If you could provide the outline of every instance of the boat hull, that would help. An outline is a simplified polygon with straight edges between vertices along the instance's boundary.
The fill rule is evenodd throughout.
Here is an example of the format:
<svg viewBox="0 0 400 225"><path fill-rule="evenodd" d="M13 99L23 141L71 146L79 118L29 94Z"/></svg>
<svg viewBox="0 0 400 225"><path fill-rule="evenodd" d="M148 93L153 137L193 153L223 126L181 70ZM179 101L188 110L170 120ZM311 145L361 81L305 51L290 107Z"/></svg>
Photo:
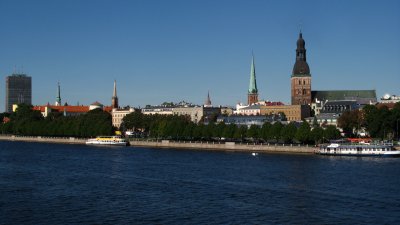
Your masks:
<svg viewBox="0 0 400 225"><path fill-rule="evenodd" d="M96 142L89 141L85 143L88 145L95 145L110 146L126 146L128 145L127 142L118 142L112 143Z"/></svg>
<svg viewBox="0 0 400 225"><path fill-rule="evenodd" d="M397 152L399 153L391 153L373 154L362 154L344 153L323 153L317 152L316 154L320 155L331 156L345 156L362 157L400 157L400 151Z"/></svg>
<svg viewBox="0 0 400 225"><path fill-rule="evenodd" d="M334 143L327 146L323 146L315 153L320 155L341 156L356 156L377 157L400 157L400 150L394 149L392 145L342 145Z"/></svg>
<svg viewBox="0 0 400 225"><path fill-rule="evenodd" d="M120 137L121 136L102 136L91 139L88 139L86 142L87 145L91 145L108 146L127 146L128 144L128 143L125 139Z"/></svg>

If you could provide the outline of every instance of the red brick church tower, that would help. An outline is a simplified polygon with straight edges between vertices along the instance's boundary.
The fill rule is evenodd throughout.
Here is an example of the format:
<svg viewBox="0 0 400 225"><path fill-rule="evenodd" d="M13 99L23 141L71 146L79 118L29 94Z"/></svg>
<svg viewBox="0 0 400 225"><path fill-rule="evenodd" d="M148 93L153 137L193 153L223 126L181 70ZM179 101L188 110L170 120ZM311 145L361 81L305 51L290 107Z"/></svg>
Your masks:
<svg viewBox="0 0 400 225"><path fill-rule="evenodd" d="M297 41L296 60L291 77L291 105L307 105L311 104L311 77L310 70L308 64L306 60L306 54L305 43L300 30L299 38Z"/></svg>

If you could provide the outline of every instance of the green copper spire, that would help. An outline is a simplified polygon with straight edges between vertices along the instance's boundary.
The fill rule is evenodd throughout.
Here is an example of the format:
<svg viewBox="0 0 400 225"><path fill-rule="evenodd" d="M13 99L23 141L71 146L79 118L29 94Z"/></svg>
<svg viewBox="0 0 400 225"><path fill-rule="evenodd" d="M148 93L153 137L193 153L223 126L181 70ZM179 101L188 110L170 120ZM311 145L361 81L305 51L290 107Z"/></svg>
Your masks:
<svg viewBox="0 0 400 225"><path fill-rule="evenodd" d="M254 54L252 54L251 73L250 71L250 81L249 88L248 92L251 93L256 93L254 94L258 93L257 85L256 80L255 65L254 58Z"/></svg>

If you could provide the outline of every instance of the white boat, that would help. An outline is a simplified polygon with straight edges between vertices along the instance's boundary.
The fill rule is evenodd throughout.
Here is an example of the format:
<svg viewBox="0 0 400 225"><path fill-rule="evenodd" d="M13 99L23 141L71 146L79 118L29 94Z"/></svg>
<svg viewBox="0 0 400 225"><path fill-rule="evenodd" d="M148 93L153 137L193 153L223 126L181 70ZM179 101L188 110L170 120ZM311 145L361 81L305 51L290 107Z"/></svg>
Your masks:
<svg viewBox="0 0 400 225"><path fill-rule="evenodd" d="M328 145L322 146L318 149L316 153L322 155L348 156L373 156L394 157L400 157L400 150L396 150L391 144L367 144L369 145L361 144L346 144L332 143Z"/></svg>
<svg viewBox="0 0 400 225"><path fill-rule="evenodd" d="M125 139L120 136L100 136L92 139L88 139L86 142L87 145L112 145L123 146L127 146L128 144L128 143Z"/></svg>

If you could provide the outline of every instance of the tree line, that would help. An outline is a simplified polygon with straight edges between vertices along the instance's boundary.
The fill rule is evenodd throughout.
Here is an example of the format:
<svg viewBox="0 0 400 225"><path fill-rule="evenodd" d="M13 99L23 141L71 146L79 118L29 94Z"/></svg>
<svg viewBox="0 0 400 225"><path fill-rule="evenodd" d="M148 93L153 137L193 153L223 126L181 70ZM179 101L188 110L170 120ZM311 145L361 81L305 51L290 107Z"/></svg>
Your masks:
<svg viewBox="0 0 400 225"><path fill-rule="evenodd" d="M100 109L95 109L88 112L88 113L76 116L64 116L62 112L51 112L45 119L42 115L40 111L33 110L31 105L19 104L17 110L11 114L3 113L0 118L9 118L9 121L4 121L0 127L2 134L9 134L31 136L44 136L67 137L90 137L102 135L111 135L114 133L114 129L112 125L112 119L110 114Z"/></svg>
<svg viewBox="0 0 400 225"><path fill-rule="evenodd" d="M144 115L140 111L136 111L123 118L122 131L129 130L134 130L142 136L161 139L190 140L219 140L223 139L232 140L262 141L286 143L320 143L340 138L340 131L333 126L320 127L315 124L311 126L307 123L290 123L286 125L278 122L272 124L267 122L261 126L237 126L233 124L216 123L212 122L195 124L186 116L170 115ZM100 109L92 110L85 114L77 116L64 116L62 112L51 112L45 119L39 111L32 110L32 106L20 104L15 113L0 113L0 119L4 121L0 126L2 134L28 135L35 136L80 137L90 137L102 135L112 135L115 130L112 125L112 119L110 114ZM400 103L396 103L393 109L389 110L386 106L380 107L368 105L361 110L344 112L338 120L338 126L342 128L345 134L350 137L357 136L357 132L363 128L374 138L389 139L397 139L400 135Z"/></svg>
<svg viewBox="0 0 400 225"><path fill-rule="evenodd" d="M261 127L256 125L252 125L248 128L247 126L238 126L234 124L217 123L211 122L207 124L202 123L196 124L190 121L190 118L186 116L170 115L161 115L157 114L151 115L146 115L137 111L127 115L123 118L121 127L123 131L128 130L134 130L137 135L147 137L161 139L188 140L228 140L249 141L258 142L263 141L279 143L291 143L318 144L328 140L336 139L340 138L340 132L335 126L327 126L325 129L318 126L312 128L307 122L297 123L292 122L286 125L278 122L272 124L268 122L264 123Z"/></svg>
<svg viewBox="0 0 400 225"><path fill-rule="evenodd" d="M389 110L387 106L378 107L374 105L368 105L364 106L361 110L357 110L345 112L339 117L338 122L338 126L342 128L345 134L350 137L356 137L359 130L365 129L371 137L375 138L386 139L390 140L394 139L398 140L399 136L400 122L400 101L394 105L393 109Z"/></svg>

